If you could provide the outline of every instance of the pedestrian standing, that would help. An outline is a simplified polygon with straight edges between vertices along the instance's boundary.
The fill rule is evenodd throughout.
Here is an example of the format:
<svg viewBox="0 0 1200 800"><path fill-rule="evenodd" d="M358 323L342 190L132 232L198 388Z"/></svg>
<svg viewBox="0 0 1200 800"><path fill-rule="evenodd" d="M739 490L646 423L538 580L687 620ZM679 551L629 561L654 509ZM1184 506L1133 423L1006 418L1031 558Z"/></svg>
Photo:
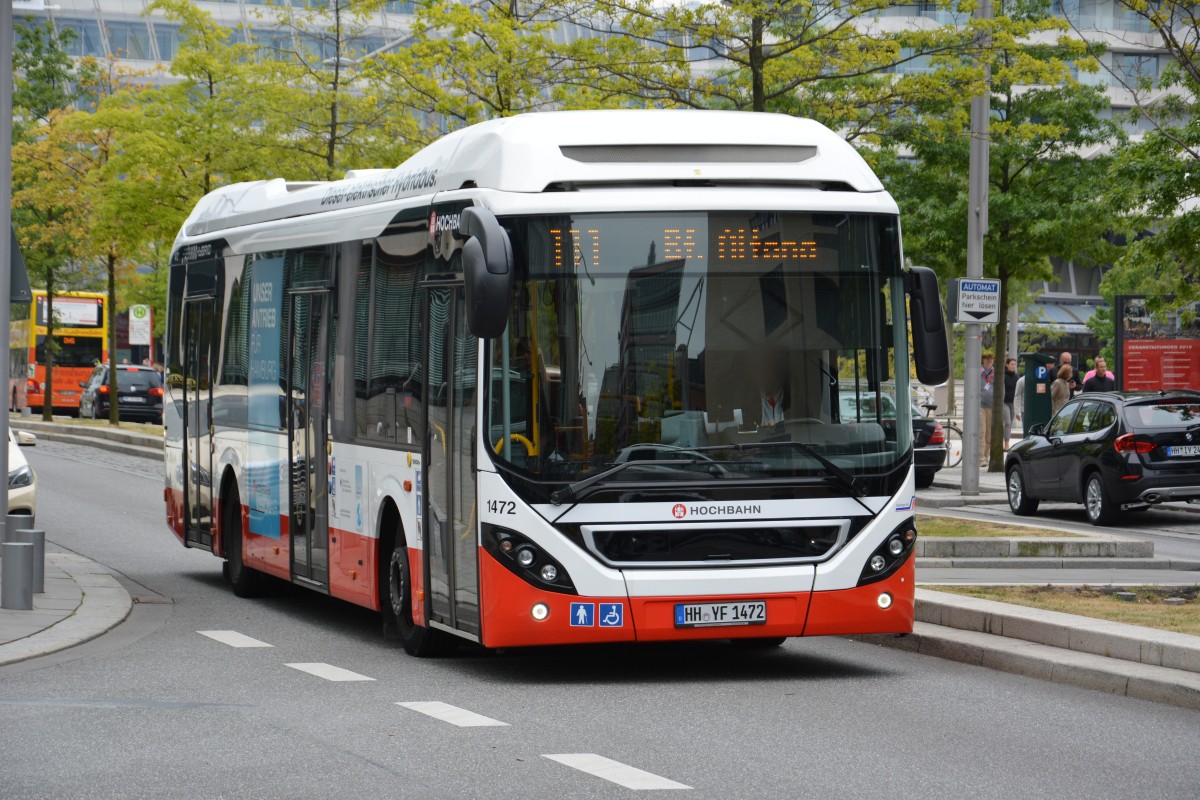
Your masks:
<svg viewBox="0 0 1200 800"><path fill-rule="evenodd" d="M1102 355L1095 358L1095 369L1084 378L1082 392L1116 391L1115 375L1107 369L1106 362Z"/></svg>
<svg viewBox="0 0 1200 800"><path fill-rule="evenodd" d="M1069 352L1064 351L1060 355L1059 361L1055 369L1058 370L1064 365L1072 368L1071 376L1068 382L1069 386L1070 397L1072 397L1077 393L1078 389L1074 375L1072 356Z"/></svg>
<svg viewBox="0 0 1200 800"><path fill-rule="evenodd" d="M981 466L988 467L990 434L993 405L993 386L995 375L993 364L994 356L990 353L985 352L981 358L980 419L981 423L980 440L980 458Z"/></svg>
<svg viewBox="0 0 1200 800"><path fill-rule="evenodd" d="M1071 397L1070 386L1072 375L1072 367L1068 364L1063 364L1059 368L1056 378L1051 385L1051 415L1056 414Z"/></svg>
<svg viewBox="0 0 1200 800"><path fill-rule="evenodd" d="M1012 425L1014 417L1014 403L1017 384L1019 380L1017 373L1017 362L1015 358L1008 357L1005 362L1004 383L1004 396L1003 400L1004 408L1004 451L1008 451Z"/></svg>

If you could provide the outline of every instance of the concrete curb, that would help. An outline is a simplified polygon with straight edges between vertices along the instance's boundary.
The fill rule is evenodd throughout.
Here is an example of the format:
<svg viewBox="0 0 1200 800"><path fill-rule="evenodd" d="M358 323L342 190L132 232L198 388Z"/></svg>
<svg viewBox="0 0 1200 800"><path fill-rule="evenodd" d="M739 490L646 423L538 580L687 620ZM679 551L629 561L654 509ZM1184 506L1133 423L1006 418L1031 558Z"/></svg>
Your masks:
<svg viewBox="0 0 1200 800"><path fill-rule="evenodd" d="M47 441L54 441L97 448L132 456L158 460L163 460L163 437L116 429L83 427L33 421L12 417L9 424L15 429L30 431Z"/></svg>
<svg viewBox="0 0 1200 800"><path fill-rule="evenodd" d="M915 565L920 569L947 569L951 568L970 569L1120 569L1194 571L1200 570L1200 561L1160 558L1123 558L1109 557L1087 558L1040 558L1005 557L1001 558L918 558Z"/></svg>
<svg viewBox="0 0 1200 800"><path fill-rule="evenodd" d="M864 636L854 639L1022 675L1200 710L1200 637L917 588L916 619L912 636Z"/></svg>
<svg viewBox="0 0 1200 800"><path fill-rule="evenodd" d="M945 559L950 558L1002 558L1015 557L1038 558L1132 558L1145 559L1154 557L1154 542L1146 541L1091 537L1056 538L1044 537L919 537L914 548L918 557Z"/></svg>
<svg viewBox="0 0 1200 800"><path fill-rule="evenodd" d="M46 553L46 561L68 575L71 581L79 587L81 597L77 607L60 620L39 631L0 646L0 666L54 653L96 638L125 620L132 608L132 599L127 591L107 569L91 560L73 553Z"/></svg>
<svg viewBox="0 0 1200 800"><path fill-rule="evenodd" d="M913 634L906 636L859 636L856 640L1040 679L1193 709L1200 710L1200 675L1192 672L1136 663L978 632L961 630L917 622Z"/></svg>
<svg viewBox="0 0 1200 800"><path fill-rule="evenodd" d="M925 623L1019 639L1039 644L1139 663L1200 673L1200 637L1156 629L925 589L917 589L916 619Z"/></svg>

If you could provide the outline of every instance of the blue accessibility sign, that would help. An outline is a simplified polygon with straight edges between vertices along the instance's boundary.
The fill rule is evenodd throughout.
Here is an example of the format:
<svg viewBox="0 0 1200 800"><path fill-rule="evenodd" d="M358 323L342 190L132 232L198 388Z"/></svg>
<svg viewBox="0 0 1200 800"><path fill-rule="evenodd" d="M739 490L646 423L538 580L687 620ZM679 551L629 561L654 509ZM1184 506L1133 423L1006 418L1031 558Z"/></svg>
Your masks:
<svg viewBox="0 0 1200 800"><path fill-rule="evenodd" d="M575 627L595 627L595 603L571 602L570 626Z"/></svg>
<svg viewBox="0 0 1200 800"><path fill-rule="evenodd" d="M622 603L601 603L599 606L599 627L623 627L623 615L624 607Z"/></svg>

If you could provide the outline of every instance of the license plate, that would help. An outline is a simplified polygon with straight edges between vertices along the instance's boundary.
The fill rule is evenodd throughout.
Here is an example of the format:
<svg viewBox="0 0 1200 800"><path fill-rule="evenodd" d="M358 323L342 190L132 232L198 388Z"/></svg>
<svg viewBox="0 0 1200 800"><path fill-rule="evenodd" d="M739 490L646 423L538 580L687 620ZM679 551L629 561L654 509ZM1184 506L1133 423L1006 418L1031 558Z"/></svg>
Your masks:
<svg viewBox="0 0 1200 800"><path fill-rule="evenodd" d="M761 625L767 623L765 601L757 600L736 602L680 604L675 604L675 624L676 628L719 626Z"/></svg>
<svg viewBox="0 0 1200 800"><path fill-rule="evenodd" d="M78 394L78 392L73 390L63 390L56 393L62 396L74 396Z"/></svg>
<svg viewBox="0 0 1200 800"><path fill-rule="evenodd" d="M1168 446L1166 449L1168 457L1193 457L1200 456L1200 445L1186 445L1184 446Z"/></svg>
<svg viewBox="0 0 1200 800"><path fill-rule="evenodd" d="M144 397L134 396L130 397L121 398L120 402L126 403L143 404L147 401Z"/></svg>

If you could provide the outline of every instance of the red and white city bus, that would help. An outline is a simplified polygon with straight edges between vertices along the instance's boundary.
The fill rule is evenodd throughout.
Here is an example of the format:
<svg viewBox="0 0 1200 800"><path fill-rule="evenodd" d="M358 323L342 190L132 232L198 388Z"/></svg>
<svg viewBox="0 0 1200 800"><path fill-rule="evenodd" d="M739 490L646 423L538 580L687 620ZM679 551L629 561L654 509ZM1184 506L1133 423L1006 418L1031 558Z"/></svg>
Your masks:
<svg viewBox="0 0 1200 800"><path fill-rule="evenodd" d="M356 171L332 183L257 182L225 187L203 198L182 227L172 255L168 311L167 520L182 543L220 555L236 594L252 594L267 574L382 612L385 630L415 655L430 655L463 638L489 646L723 638L766 645L790 636L910 631L913 623L914 480L908 394L911 338L918 379L940 384L949 369L933 273L903 267L897 206L855 150L819 123L777 115L690 111L591 111L536 114L486 122L449 134L393 170ZM881 396L899 391L895 415L883 416Z"/></svg>

